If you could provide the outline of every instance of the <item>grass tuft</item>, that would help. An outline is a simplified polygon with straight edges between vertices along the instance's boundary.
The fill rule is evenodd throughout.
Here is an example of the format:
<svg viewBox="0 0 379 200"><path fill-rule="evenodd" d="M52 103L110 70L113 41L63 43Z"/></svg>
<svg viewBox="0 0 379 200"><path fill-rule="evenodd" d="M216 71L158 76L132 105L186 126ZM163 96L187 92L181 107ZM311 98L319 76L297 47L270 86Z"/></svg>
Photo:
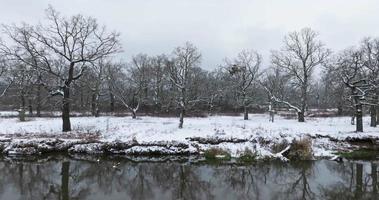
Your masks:
<svg viewBox="0 0 379 200"><path fill-rule="evenodd" d="M347 159L358 160L360 159L365 160L373 160L378 158L379 154L378 150L372 149L362 148L364 149L360 149L349 152L340 152L336 154Z"/></svg>
<svg viewBox="0 0 379 200"><path fill-rule="evenodd" d="M204 155L207 160L230 160L231 158L231 157L230 153L220 148L213 147L208 149L204 152Z"/></svg>
<svg viewBox="0 0 379 200"><path fill-rule="evenodd" d="M294 139L291 144L287 157L291 160L311 160L313 156L312 147L312 142L310 138L303 138L298 140Z"/></svg>
<svg viewBox="0 0 379 200"><path fill-rule="evenodd" d="M257 156L256 152L252 152L250 149L246 148L237 160L240 163L252 163L257 161Z"/></svg>

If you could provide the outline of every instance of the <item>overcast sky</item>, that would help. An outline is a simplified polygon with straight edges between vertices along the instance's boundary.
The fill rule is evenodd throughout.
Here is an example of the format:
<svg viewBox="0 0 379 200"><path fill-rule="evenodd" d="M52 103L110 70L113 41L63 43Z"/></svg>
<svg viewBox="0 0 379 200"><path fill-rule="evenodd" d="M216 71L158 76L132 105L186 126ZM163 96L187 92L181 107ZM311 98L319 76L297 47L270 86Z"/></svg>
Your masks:
<svg viewBox="0 0 379 200"><path fill-rule="evenodd" d="M357 44L365 36L379 36L379 1L373 0L254 0L118 0L0 0L0 23L17 23L21 22L36 23L44 20L44 11L50 4L64 15L71 15L80 13L92 16L98 19L100 23L105 24L110 29L120 32L124 51L121 56L127 60L133 55L140 53L155 54L170 53L175 46L182 45L187 41L194 43L200 50L203 56L202 68L213 69L222 62L223 58L235 56L241 49L254 49L263 54L266 65L269 58L270 50L280 48L284 35L288 32L306 27L310 27L319 32L320 37L327 46L335 51Z"/></svg>

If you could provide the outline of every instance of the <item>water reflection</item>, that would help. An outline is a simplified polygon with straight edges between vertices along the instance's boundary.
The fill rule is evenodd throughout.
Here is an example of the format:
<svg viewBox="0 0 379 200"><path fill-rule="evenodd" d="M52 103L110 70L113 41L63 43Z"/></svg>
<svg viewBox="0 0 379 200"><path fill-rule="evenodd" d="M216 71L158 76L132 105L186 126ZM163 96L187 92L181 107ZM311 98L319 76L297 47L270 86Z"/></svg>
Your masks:
<svg viewBox="0 0 379 200"><path fill-rule="evenodd" d="M274 162L247 166L194 164L174 162L134 162L127 160L114 160L95 162L74 159L63 158L41 162L32 162L8 160L4 159L0 160L0 199L58 199L62 200L89 199L200 199L378 199L378 166L376 162L351 162L339 163L328 161L282 163Z"/></svg>

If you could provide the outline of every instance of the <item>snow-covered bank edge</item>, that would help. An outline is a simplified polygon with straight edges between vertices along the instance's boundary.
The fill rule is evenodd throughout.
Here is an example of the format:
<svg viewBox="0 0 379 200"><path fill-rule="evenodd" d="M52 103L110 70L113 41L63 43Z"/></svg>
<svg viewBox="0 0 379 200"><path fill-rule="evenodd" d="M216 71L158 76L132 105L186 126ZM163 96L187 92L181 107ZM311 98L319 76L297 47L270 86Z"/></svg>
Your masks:
<svg viewBox="0 0 379 200"><path fill-rule="evenodd" d="M285 138L280 138L274 141L266 138L258 137L245 138L245 139L229 137L209 137L205 138L199 137L192 137L188 138L184 141L167 141L145 142L139 142L135 140L123 141L104 141L100 139L79 139L57 138L12 138L0 137L0 150L4 155L13 156L15 155L20 156L35 155L49 153L64 153L96 155L100 154L109 155L158 156L167 156L178 155L183 156L202 155L209 150L216 148L228 153L233 158L237 158L243 156L246 151L254 153L254 159L278 159L284 161L289 161L288 152L292 151L293 141L289 141L283 142ZM349 137L343 139L320 135L312 136L308 135L303 137L311 141L311 145L312 159L331 158L335 156L334 153L344 151L348 151L362 147L362 145L378 145L379 137L367 137L353 138ZM273 145L286 144L278 152L274 152ZM355 144L360 142L362 144Z"/></svg>

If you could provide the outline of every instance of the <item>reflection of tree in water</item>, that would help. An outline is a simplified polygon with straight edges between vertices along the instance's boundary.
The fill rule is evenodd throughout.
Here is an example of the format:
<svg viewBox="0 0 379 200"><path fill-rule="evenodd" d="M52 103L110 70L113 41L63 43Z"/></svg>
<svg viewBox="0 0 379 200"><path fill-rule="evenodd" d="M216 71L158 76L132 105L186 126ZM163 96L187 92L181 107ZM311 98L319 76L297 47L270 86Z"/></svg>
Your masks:
<svg viewBox="0 0 379 200"><path fill-rule="evenodd" d="M86 162L66 161L59 162L55 161L49 161L41 163L23 162L12 162L4 161L0 163L0 175L1 179L0 184L0 194L3 193L7 186L17 189L20 199L55 199L66 200L85 199L91 192L93 184L103 184L103 186L107 186L111 183L112 175L108 173L116 170L106 170L106 168L99 168L99 166L95 164ZM97 182L93 179L102 177L107 180ZM80 184L84 182L87 184ZM105 190L108 187L104 187Z"/></svg>
<svg viewBox="0 0 379 200"><path fill-rule="evenodd" d="M378 199L378 169L377 164L373 163L368 164L356 163L343 163L339 165L328 165L328 168L336 174L340 175L341 181L332 185L326 187L322 186L320 187L321 195L324 199ZM366 169L370 168L370 170Z"/></svg>
<svg viewBox="0 0 379 200"><path fill-rule="evenodd" d="M64 161L49 161L41 163L0 161L0 196L11 189L17 191L16 199L19 195L19 199L53 199L68 200L102 198L95 195L100 194L109 197L121 196L126 199L216 199L224 198L247 199L375 199L378 194L377 165L373 163L365 164L349 163L321 162L321 165L317 165L313 162L303 162L277 163L273 162L246 166L226 165L215 166L209 165L187 164L172 162L153 163L149 162L136 163L127 160L94 162L70 159L72 160L62 159ZM333 175L332 184L327 186L315 185L315 172L324 173ZM117 167L113 167L115 162L121 162Z"/></svg>
<svg viewBox="0 0 379 200"><path fill-rule="evenodd" d="M212 196L209 187L209 183L205 181L202 181L200 176L199 175L199 171L195 171L194 169L199 169L197 168L192 168L191 166L187 165L180 165L178 172L174 177L178 180L179 184L179 186L174 188L174 193L173 198L176 199L212 199Z"/></svg>
<svg viewBox="0 0 379 200"><path fill-rule="evenodd" d="M80 161L71 161L70 177L72 177L72 181L70 184L71 193L76 195L76 197L81 198L90 194L97 190L97 188L101 188L101 191L105 194L109 194L114 191L120 191L124 189L124 185L122 181L117 177L122 176L123 171L113 168L111 162L100 162L102 163L85 161L78 160Z"/></svg>
<svg viewBox="0 0 379 200"><path fill-rule="evenodd" d="M182 164L178 163L163 163L161 164L148 164L148 166L153 166L151 169L151 174L156 184L160 185L163 191L167 191L171 192L172 199L212 199L214 198L210 190L210 184L201 173L201 167L193 165Z"/></svg>
<svg viewBox="0 0 379 200"><path fill-rule="evenodd" d="M239 166L232 165L228 166L222 166L214 169L214 173L213 175L214 179L211 181L215 184L220 183L225 183L229 189L225 188L225 190L234 192L234 196L238 199L262 199L261 192L266 185L267 181L267 177L270 171L269 165L263 165ZM213 187L222 187L222 185L216 185Z"/></svg>
<svg viewBox="0 0 379 200"><path fill-rule="evenodd" d="M129 163L127 164L126 165L128 170L125 179L130 184L127 184L125 189L127 190L131 199L141 200L146 199L152 199L153 195L154 195L153 190L154 184L150 177L152 172L148 165L141 164L135 163Z"/></svg>
<svg viewBox="0 0 379 200"><path fill-rule="evenodd" d="M58 198L57 182L52 181L52 177L47 174L53 174L57 169L56 163L49 163L49 167L45 170L42 166L30 163L26 163L10 162L6 161L1 163L0 176L1 177L0 186L2 192L6 187L11 187L19 191L20 199L46 199L51 196Z"/></svg>
<svg viewBox="0 0 379 200"><path fill-rule="evenodd" d="M104 161L99 164L95 163L77 162L73 162L73 169L69 172L73 180L71 185L72 191L77 191L70 193L83 198L83 194L100 191L106 194L111 194L115 192L123 193L131 199L155 199L154 194L158 193L161 194L169 192L173 199L211 199L211 194L209 190L209 183L202 181L199 171L193 166L174 163L137 163L125 161L120 161L118 168L112 167L114 161ZM82 187L74 187L79 184Z"/></svg>
<svg viewBox="0 0 379 200"><path fill-rule="evenodd" d="M300 200L316 199L316 194L312 190L309 179L314 177L314 161L303 161L301 162L292 162L287 165L283 166L282 164L277 165L273 165L275 174L272 176L274 183L276 183L279 190L278 192L274 193L272 199L302 199Z"/></svg>
<svg viewBox="0 0 379 200"><path fill-rule="evenodd" d="M260 163L249 166L227 166L221 167L215 170L213 183L217 183L222 182L226 184L225 191L233 192L234 197L238 199L269 199L267 198L276 199L316 199L316 194L311 190L309 178L313 178L313 174L314 162L293 162L289 163L275 162L270 163ZM220 185L216 185L216 187L223 187Z"/></svg>

